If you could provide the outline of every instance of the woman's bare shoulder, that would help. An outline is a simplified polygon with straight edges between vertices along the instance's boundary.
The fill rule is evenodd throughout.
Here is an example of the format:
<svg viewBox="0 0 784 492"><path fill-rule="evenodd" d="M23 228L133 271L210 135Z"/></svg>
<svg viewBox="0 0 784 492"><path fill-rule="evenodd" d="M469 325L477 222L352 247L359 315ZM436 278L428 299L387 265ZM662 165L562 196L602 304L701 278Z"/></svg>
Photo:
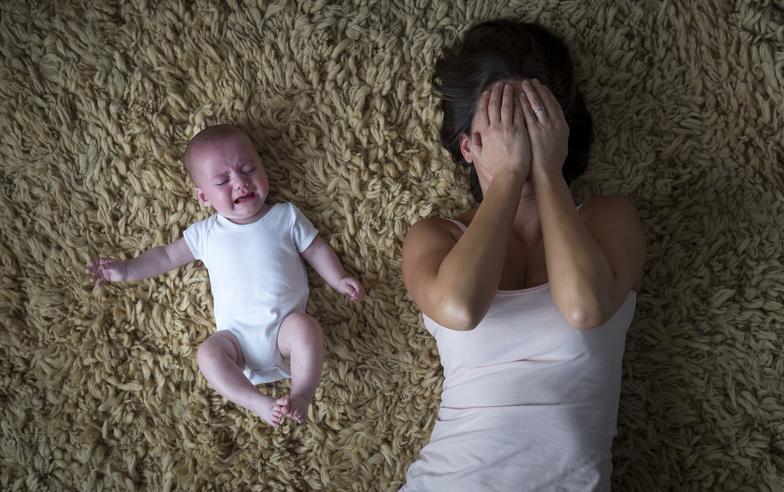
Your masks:
<svg viewBox="0 0 784 492"><path fill-rule="evenodd" d="M611 217L616 219L625 220L638 217L637 211L633 204L626 198L621 196L608 195L594 197L584 203L579 210L580 215L586 222L592 219L598 215L602 215L605 218Z"/></svg>
<svg viewBox="0 0 784 492"><path fill-rule="evenodd" d="M453 220L441 217L431 217L423 219L415 223L408 231L405 241L406 243L437 239L440 238L444 240L451 239L456 242L463 233L463 229L453 221L456 220L465 226L470 223L470 219L473 215L473 211L469 211L458 216Z"/></svg>
<svg viewBox="0 0 784 492"><path fill-rule="evenodd" d="M628 278L633 285L634 290L639 291L641 282L646 254L646 246L645 233L636 208L628 199L618 196L600 196L590 200L578 211L589 231L607 256L616 273Z"/></svg>

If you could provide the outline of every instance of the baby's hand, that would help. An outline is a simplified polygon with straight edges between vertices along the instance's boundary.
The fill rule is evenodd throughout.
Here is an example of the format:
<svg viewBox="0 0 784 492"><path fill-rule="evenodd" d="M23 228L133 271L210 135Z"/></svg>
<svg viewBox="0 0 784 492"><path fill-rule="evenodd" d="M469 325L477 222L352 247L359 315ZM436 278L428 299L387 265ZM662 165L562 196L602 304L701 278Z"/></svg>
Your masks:
<svg viewBox="0 0 784 492"><path fill-rule="evenodd" d="M361 283L357 279L350 277L343 277L338 283L337 290L341 293L346 295L353 301L360 301L364 296L364 289Z"/></svg>
<svg viewBox="0 0 784 492"><path fill-rule="evenodd" d="M93 258L87 266L86 271L90 276L95 285L99 287L108 282L123 281L127 275L127 271L125 262L102 258Z"/></svg>

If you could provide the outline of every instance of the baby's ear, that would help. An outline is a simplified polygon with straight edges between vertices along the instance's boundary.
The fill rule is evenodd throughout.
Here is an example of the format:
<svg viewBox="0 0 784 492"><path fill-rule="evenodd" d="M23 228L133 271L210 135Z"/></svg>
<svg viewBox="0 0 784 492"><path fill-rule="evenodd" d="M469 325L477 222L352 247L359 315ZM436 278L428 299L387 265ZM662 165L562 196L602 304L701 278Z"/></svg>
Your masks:
<svg viewBox="0 0 784 492"><path fill-rule="evenodd" d="M210 205L203 191L198 187L194 187L194 193L199 202L203 205L209 206Z"/></svg>

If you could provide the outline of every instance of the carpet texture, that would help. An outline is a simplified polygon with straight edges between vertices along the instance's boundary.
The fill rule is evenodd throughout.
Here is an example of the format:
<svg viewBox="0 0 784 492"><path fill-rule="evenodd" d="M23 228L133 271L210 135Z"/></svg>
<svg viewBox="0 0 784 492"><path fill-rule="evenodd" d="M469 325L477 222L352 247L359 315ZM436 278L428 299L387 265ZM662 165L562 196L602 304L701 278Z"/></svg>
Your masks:
<svg viewBox="0 0 784 492"><path fill-rule="evenodd" d="M442 377L435 347L400 279L401 244L410 225L425 216L455 214L471 205L465 179L436 142L440 116L431 80L436 56L474 22L504 15L539 22L562 36L573 50L580 85L597 124L588 172L572 186L577 200L601 194L623 194L637 206L648 235L649 255L636 317L628 336L614 460L615 490L784 490L784 268L781 261L784 224L784 10L779 2L765 0L659 1L648 0L443 2L423 0L328 2L134 2L3 2L0 6L0 269L0 487L4 490L395 490L428 437L438 408ZM369 291L362 304L350 304L311 273L310 310L326 331L326 362L309 423L272 431L253 416L216 396L196 370L195 349L214 329L206 270L194 264L154 279L93 291L82 271L92 254L127 258L180 236L187 225L208 215L195 199L180 160L186 141L206 125L232 121L247 129L266 160L274 199L293 201L307 214ZM284 381L268 389L279 396L289 387Z"/></svg>

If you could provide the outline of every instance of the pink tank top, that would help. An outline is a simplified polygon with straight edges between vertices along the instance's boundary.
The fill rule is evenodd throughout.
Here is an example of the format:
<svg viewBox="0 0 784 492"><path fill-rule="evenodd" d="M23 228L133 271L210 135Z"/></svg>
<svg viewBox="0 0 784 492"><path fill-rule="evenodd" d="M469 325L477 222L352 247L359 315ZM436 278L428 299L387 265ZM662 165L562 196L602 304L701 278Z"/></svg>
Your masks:
<svg viewBox="0 0 784 492"><path fill-rule="evenodd" d="M485 317L473 331L458 331L443 327L423 314L425 327L436 340L444 375L441 409L430 440L422 450L420 459L409 467L404 490L609 490L611 474L611 447L616 425L625 337L634 314L636 293L632 290L614 316L598 328L580 331L571 327L557 308L547 283L533 288L509 291L498 291Z"/></svg>

